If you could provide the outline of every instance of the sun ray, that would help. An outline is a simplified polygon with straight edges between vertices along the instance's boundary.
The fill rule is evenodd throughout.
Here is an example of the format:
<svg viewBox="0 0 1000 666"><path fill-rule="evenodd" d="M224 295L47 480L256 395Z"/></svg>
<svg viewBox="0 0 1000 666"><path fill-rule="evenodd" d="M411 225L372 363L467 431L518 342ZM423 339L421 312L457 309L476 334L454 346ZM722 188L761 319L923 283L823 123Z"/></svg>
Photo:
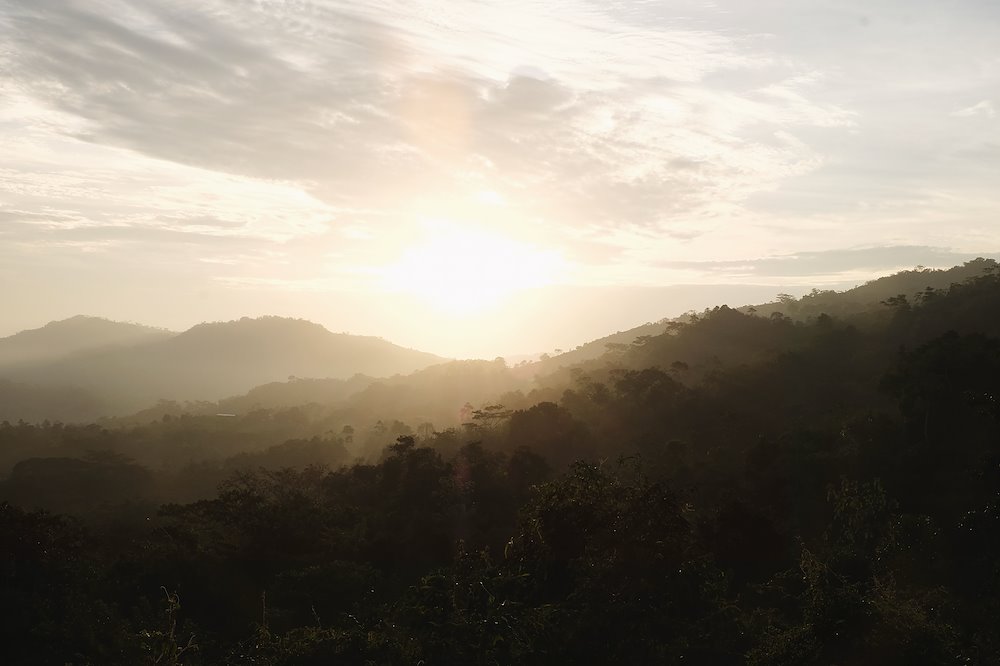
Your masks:
<svg viewBox="0 0 1000 666"><path fill-rule="evenodd" d="M520 290L545 286L555 282L566 264L558 252L538 248L493 231L463 227L449 222L432 225L421 241L404 249L396 262L386 267L383 272L384 285L390 290L410 293L436 309L454 315L467 315L491 309Z"/></svg>

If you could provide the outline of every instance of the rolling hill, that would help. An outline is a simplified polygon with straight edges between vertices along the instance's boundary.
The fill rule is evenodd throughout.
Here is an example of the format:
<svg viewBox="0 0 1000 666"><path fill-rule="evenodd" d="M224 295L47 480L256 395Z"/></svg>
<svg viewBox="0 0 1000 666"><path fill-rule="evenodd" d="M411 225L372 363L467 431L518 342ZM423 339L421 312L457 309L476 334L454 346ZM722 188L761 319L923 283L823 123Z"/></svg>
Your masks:
<svg viewBox="0 0 1000 666"><path fill-rule="evenodd" d="M40 328L27 330L0 339L0 367L50 361L67 357L80 353L116 347L144 344L166 340L177 334L171 331L130 323L118 322L96 317L79 315L68 319L51 322Z"/></svg>
<svg viewBox="0 0 1000 666"><path fill-rule="evenodd" d="M379 338L332 333L320 325L308 321L273 317L200 324L180 334L154 336L150 341L86 347L59 356L12 363L0 368L1 379L39 386L70 386L90 392L106 406L103 415L130 413L161 400L214 400L248 391L253 387L293 377L346 378L359 374L381 377L409 373L444 360L437 356L397 346ZM46 418L69 418L56 410Z"/></svg>
<svg viewBox="0 0 1000 666"><path fill-rule="evenodd" d="M921 298L928 292L945 290L952 285L996 271L1000 268L996 260L989 258L977 258L961 265L945 269L931 269L920 267L875 279L845 291L817 290L798 299L781 295L773 302L738 307L740 311L766 317L777 313L795 320L802 321L824 314L841 317L879 309L883 301L901 295L912 301ZM601 357L609 350L621 345L630 345L638 338L661 335L671 322L684 322L690 319L690 314L672 319L666 318L656 322L650 322L591 341L565 353L548 357L526 367L531 373L542 374Z"/></svg>

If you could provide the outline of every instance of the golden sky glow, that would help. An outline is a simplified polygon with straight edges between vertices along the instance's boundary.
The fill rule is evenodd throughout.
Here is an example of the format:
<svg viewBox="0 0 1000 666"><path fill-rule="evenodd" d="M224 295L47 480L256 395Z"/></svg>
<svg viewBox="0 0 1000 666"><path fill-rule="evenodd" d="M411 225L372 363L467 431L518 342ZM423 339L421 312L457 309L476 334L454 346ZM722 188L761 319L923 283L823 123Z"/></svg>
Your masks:
<svg viewBox="0 0 1000 666"><path fill-rule="evenodd" d="M453 222L425 221L425 239L403 249L398 260L383 270L386 288L410 294L436 309L458 315L494 310L500 302L526 289L545 287L555 283L564 269L562 258L555 251L543 251L494 232L489 232Z"/></svg>
<svg viewBox="0 0 1000 666"><path fill-rule="evenodd" d="M308 317L334 329L377 335L442 354L487 356L570 347L613 330L725 300L853 283L913 265L942 266L1000 250L996 164L999 157L1000 5L990 0L813 3L788 0L654 3L536 2L340 2L333 0L35 0L0 3L0 291L6 301L2 335L81 312L183 329L199 321L271 313Z"/></svg>

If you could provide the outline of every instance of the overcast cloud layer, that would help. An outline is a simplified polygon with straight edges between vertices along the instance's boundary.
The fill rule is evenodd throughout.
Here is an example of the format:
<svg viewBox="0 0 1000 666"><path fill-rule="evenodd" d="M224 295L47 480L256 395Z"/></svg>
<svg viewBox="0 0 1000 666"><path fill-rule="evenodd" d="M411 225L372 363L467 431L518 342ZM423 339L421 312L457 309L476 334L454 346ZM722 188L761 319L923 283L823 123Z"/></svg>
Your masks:
<svg viewBox="0 0 1000 666"><path fill-rule="evenodd" d="M82 310L178 327L204 319L272 311L311 317L338 329L374 333L439 352L432 329L404 325L417 310L383 290L383 273L413 245L441 231L440 219L491 237L516 240L553 259L552 284L647 287L693 284L804 286L842 284L918 264L943 266L1000 250L1000 4L990 0L630 2L322 2L310 0L0 0L0 283L11 317L0 334Z"/></svg>

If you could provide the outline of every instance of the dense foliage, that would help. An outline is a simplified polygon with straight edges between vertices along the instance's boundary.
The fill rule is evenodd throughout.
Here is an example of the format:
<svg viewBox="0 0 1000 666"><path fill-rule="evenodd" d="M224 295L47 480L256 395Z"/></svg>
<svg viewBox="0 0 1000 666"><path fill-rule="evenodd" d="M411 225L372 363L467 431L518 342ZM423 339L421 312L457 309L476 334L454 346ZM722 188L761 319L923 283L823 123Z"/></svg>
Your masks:
<svg viewBox="0 0 1000 666"><path fill-rule="evenodd" d="M302 410L259 410L255 417L172 416L121 428L20 423L0 425L0 449L11 473L0 494L0 571L6 617L0 628L4 664L550 664L554 663L839 664L1000 664L1000 281L992 270L949 289L923 291L919 298L891 297L876 308L793 319L777 311L766 316L720 307L540 379L540 389L469 407L465 427L437 432L426 423L337 421ZM378 444L385 447L378 458L349 462ZM216 457L192 458L204 446Z"/></svg>

